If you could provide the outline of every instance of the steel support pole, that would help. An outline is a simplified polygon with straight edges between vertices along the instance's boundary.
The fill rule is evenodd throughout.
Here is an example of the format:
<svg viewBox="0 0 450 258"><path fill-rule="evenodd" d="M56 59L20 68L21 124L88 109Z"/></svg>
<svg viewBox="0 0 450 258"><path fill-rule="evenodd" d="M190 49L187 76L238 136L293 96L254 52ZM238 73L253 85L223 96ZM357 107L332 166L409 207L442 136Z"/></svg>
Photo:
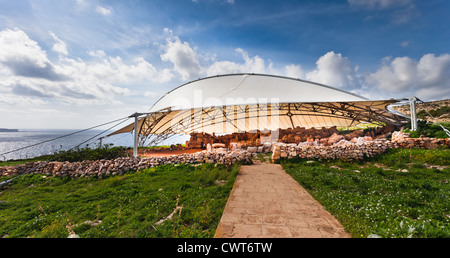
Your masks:
<svg viewBox="0 0 450 258"><path fill-rule="evenodd" d="M129 116L130 118L133 117L135 118L134 127L134 138L133 155L135 157L137 157L138 153L138 142L139 138L138 121L138 117L144 114L140 113L134 113L133 115Z"/></svg>
<svg viewBox="0 0 450 258"><path fill-rule="evenodd" d="M135 118L134 131L134 139L133 156L136 157L137 157L138 143L138 134L139 136L138 128L138 117L136 114Z"/></svg>
<svg viewBox="0 0 450 258"><path fill-rule="evenodd" d="M410 104L411 126L411 130L413 131L417 131L417 122L416 105L416 97L411 97L410 100Z"/></svg>

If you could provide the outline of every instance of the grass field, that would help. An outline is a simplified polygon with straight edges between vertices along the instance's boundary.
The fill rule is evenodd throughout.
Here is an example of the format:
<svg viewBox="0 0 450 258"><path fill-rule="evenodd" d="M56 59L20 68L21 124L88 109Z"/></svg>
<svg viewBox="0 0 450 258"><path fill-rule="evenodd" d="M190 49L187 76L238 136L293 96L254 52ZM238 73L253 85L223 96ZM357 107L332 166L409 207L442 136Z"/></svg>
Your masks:
<svg viewBox="0 0 450 258"><path fill-rule="evenodd" d="M318 161L313 162L299 159L284 160L281 163L286 172L293 176L304 188L332 214L337 218L349 233L354 237L360 237L377 236L385 238L404 238L408 237L417 238L450 238L450 188L449 184L450 176L450 150L424 150L416 149L410 150L392 149L388 153L364 162Z"/></svg>
<svg viewBox="0 0 450 258"><path fill-rule="evenodd" d="M66 238L72 233L84 238L133 238L158 237L162 238L183 237L213 237L240 166L236 165L229 168L220 165L203 164L198 166L180 165L165 165L154 168L130 172L120 176L112 176L105 179L85 178L45 177L41 175L30 175L22 176L0 191L0 237L24 238L29 237ZM359 162L327 161L310 161L299 159L282 160L281 166L307 190L331 213L335 216L353 237L364 237L372 236L401 238L405 237L450 238L450 185L450 149L433 150L407 149L393 149L372 159ZM257 158L263 161L271 160L267 154Z"/></svg>
<svg viewBox="0 0 450 258"><path fill-rule="evenodd" d="M40 175L28 175L21 177L0 192L0 236L17 238L30 237L66 238L71 232L83 238L108 238L159 237L163 238L174 237L213 237L239 168L238 164L228 169L224 165L204 164L199 166L178 165L180 166L166 165L118 176L113 176L106 179L87 178L73 179L62 177L44 177Z"/></svg>

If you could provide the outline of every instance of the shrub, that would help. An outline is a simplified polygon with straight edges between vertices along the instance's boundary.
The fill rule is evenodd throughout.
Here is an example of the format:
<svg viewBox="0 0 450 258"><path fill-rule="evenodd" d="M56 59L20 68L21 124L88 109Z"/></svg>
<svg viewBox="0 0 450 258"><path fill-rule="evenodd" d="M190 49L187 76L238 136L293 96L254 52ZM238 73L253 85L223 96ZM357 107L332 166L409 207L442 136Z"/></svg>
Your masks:
<svg viewBox="0 0 450 258"><path fill-rule="evenodd" d="M404 132L409 133L411 138L417 138L421 136L422 135L426 137L435 138L448 138L448 135L445 133L440 125L431 123L424 120L418 120L417 126L417 130L415 131L411 131L411 125L406 123L405 127ZM443 127L449 127L450 123L441 123Z"/></svg>
<svg viewBox="0 0 450 258"><path fill-rule="evenodd" d="M99 148L92 149L87 146L87 147L69 150L65 151L63 150L59 152L54 154L53 160L57 161L61 161L78 162L86 160L112 159L128 155L127 154L127 147L119 146L113 148L111 144L103 147Z"/></svg>

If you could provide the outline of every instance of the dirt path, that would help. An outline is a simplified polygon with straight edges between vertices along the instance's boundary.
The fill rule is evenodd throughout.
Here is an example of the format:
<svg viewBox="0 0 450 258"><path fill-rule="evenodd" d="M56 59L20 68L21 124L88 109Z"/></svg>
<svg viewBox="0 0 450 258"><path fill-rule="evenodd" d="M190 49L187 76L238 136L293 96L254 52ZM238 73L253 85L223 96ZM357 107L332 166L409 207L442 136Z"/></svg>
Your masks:
<svg viewBox="0 0 450 258"><path fill-rule="evenodd" d="M305 190L277 164L260 163L248 166L242 166L235 183L215 234L215 238L332 238L345 238L350 236L333 216L328 212Z"/></svg>

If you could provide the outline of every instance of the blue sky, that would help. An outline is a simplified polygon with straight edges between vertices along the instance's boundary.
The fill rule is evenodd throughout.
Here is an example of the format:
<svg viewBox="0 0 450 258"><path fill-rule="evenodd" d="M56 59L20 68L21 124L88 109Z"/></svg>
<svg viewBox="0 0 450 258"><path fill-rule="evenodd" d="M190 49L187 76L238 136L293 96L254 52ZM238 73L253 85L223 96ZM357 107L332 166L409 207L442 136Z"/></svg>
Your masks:
<svg viewBox="0 0 450 258"><path fill-rule="evenodd" d="M353 92L372 99L415 97L425 100L450 98L450 0L343 0L339 1L205 0L112 0L108 1L94 0L0 0L0 111L2 115L0 127L25 128L84 128L126 116L136 112L145 112L166 92L189 81L212 75L242 72L267 73L310 80Z"/></svg>

